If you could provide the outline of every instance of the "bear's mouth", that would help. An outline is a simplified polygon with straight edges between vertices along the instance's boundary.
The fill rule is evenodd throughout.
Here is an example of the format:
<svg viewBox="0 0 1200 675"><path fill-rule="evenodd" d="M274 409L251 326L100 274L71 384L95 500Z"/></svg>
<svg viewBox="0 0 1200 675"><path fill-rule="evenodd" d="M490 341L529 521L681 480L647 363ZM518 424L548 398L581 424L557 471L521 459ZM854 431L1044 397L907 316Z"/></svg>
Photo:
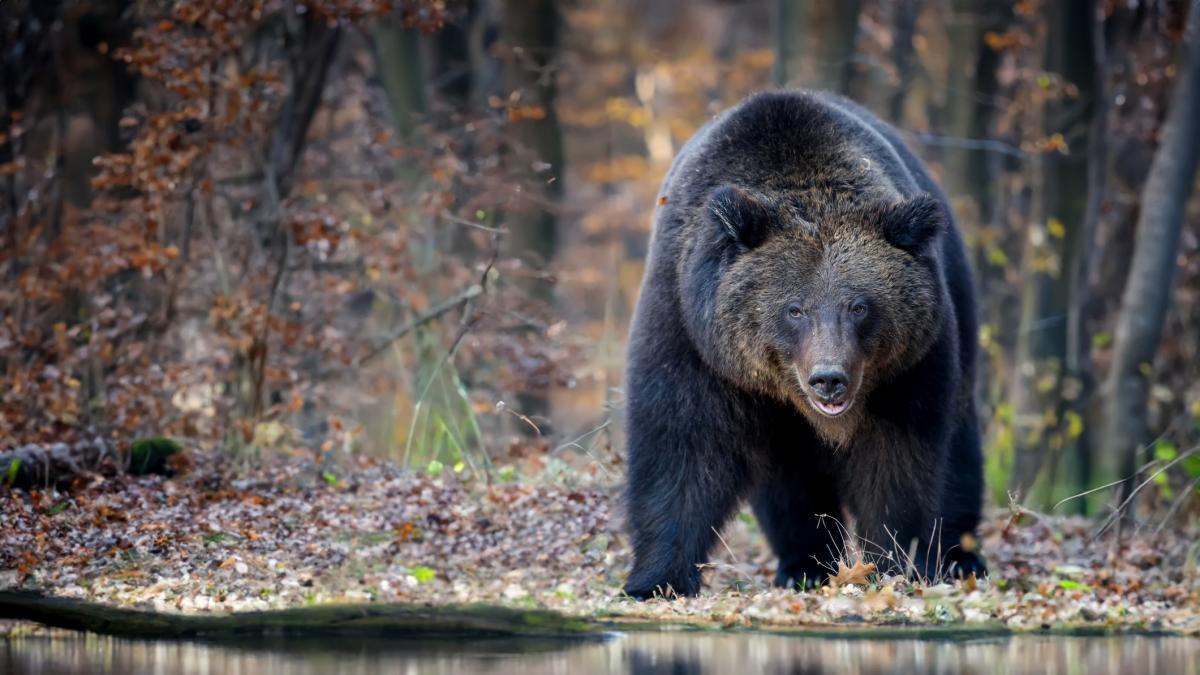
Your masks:
<svg viewBox="0 0 1200 675"><path fill-rule="evenodd" d="M852 406L854 402L853 389L835 401L824 401L805 385L799 366L793 364L792 369L803 397L817 412L827 417L836 418L846 413Z"/></svg>
<svg viewBox="0 0 1200 675"><path fill-rule="evenodd" d="M812 406L819 412L828 417L837 417L845 413L851 407L852 401L849 398L834 402L824 402L808 395L807 399Z"/></svg>

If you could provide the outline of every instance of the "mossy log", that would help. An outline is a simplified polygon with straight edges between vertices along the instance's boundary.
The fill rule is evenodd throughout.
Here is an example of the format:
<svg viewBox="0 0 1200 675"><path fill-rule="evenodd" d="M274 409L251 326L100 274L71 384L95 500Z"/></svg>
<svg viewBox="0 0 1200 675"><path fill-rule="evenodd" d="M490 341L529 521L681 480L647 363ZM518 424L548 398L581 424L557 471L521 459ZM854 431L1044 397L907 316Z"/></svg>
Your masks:
<svg viewBox="0 0 1200 675"><path fill-rule="evenodd" d="M78 477L96 473L111 475L122 472L137 475L156 474L171 475L171 457L182 451L180 444L170 438L150 437L134 440L127 449L122 449L103 439L82 440L75 443L31 444L0 452L0 485L25 489L55 486L64 487Z"/></svg>
<svg viewBox="0 0 1200 675"><path fill-rule="evenodd" d="M91 632L130 639L190 639L219 642L228 642L259 638L315 638L338 637L372 638L473 639L525 637L577 639L602 637L608 629L596 623L544 610L526 610L485 605L428 606L395 604L328 605L277 610L204 615L171 614L115 607L73 599L49 597L33 592L9 591L0 593L0 618L33 622L50 627Z"/></svg>
<svg viewBox="0 0 1200 675"><path fill-rule="evenodd" d="M1098 624L1070 623L1019 630L1001 623L926 625L920 624L820 623L780 626L752 623L731 624L719 621L659 621L638 617L572 617L548 610L512 608L480 604L434 606L403 604L344 604L225 614L172 614L115 607L92 602L46 596L32 591L0 591L0 619L27 621L55 628L82 631L129 639L184 639L231 643L259 639L311 639L332 638L410 640L470 640L514 639L548 645L558 640L603 639L618 632L645 631L757 633L801 638L957 641L1006 638L1024 634L1064 637L1096 637L1118 635L1164 636L1179 633L1150 626L1113 626Z"/></svg>

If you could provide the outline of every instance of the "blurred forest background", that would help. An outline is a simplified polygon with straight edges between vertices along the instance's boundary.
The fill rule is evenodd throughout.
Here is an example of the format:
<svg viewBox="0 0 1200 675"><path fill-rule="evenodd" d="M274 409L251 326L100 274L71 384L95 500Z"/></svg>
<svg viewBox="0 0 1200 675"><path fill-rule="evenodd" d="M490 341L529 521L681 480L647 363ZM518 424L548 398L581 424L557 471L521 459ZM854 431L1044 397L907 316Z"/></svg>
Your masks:
<svg viewBox="0 0 1200 675"><path fill-rule="evenodd" d="M193 447L218 447L251 463L269 453L306 456L331 467L349 452L391 458L423 471L501 479L534 473L565 481L620 481L623 344L640 280L659 180L682 143L711 116L753 92L776 86L818 87L849 95L897 126L947 189L972 253L981 296L983 361L979 389L993 502L1046 509L1068 496L1105 486L1057 510L1098 514L1145 482L1137 501L1159 513L1200 513L1200 362L1200 204L1192 189L1200 143L1200 52L1185 0L661 0L0 0L0 450L66 444L105 452L144 437L167 436Z"/></svg>

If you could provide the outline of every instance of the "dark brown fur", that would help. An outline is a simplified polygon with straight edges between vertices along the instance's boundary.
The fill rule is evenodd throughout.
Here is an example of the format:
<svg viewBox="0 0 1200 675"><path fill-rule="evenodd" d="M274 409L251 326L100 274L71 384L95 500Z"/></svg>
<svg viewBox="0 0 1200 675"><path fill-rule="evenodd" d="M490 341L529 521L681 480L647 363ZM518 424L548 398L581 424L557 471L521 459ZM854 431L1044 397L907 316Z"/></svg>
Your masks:
<svg viewBox="0 0 1200 675"><path fill-rule="evenodd" d="M841 543L818 531L819 514L852 516L856 531L896 564L912 541L935 552L935 544L959 570L983 571L978 557L956 548L959 536L974 531L983 480L972 391L975 331L973 292L962 246L943 196L918 162L885 125L845 100L803 92L780 92L757 96L712 121L680 153L665 182L646 275L631 337L628 380L630 453L629 516L637 561L626 590L643 597L667 586L684 595L699 590L697 564L704 561L717 529L747 495L780 558L779 584L819 577ZM917 550L917 572L935 573L940 562ZM820 371L830 368L839 387L826 401ZM813 396L830 409L822 414Z"/></svg>

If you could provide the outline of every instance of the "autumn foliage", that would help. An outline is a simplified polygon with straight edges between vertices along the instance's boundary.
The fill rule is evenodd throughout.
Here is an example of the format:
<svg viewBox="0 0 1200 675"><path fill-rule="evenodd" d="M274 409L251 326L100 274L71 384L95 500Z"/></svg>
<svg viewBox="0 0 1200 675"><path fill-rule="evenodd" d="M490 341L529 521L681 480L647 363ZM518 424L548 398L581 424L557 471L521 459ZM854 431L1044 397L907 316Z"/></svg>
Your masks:
<svg viewBox="0 0 1200 675"><path fill-rule="evenodd" d="M0 445L70 440L95 434L119 440L150 432L239 444L277 440L284 427L267 424L308 409L325 436L353 433L336 419L337 404L323 399L322 383L351 376L387 326L417 316L436 297L475 276L466 260L419 261L413 253L428 219L460 207L450 189L455 180L444 147L403 145L363 95L365 74L354 67L344 81L327 81L336 45L366 20L387 17L403 26L431 32L441 26L442 3L237 1L141 3L128 46L97 45L97 50L137 75L146 93L121 113L119 149L95 157L90 204L63 204L62 194L46 187L55 180L56 160L24 151L42 129L20 109L7 110L2 139L10 158L0 169L17 203L6 228L10 244L0 251L0 271L12 282L0 288L0 358L5 384L0 393ZM377 302L389 306L373 333L363 333ZM398 157L415 163L417 171L396 169ZM31 96L28 108L47 104ZM55 138L59 154L67 139Z"/></svg>
<svg viewBox="0 0 1200 675"><path fill-rule="evenodd" d="M968 242L980 289L982 405L992 498L1004 503L1010 490L1044 505L1118 479L1118 463L1097 440L1145 181L1178 78L1187 3L1024 0L1016 3L866 1L839 15L776 12L827 3L639 3L628 0L528 5L500 0L159 0L128 2L6 0L0 14L0 448L101 437L121 448L139 436L166 434L206 448L332 453L360 449L424 466L486 465L490 458L542 466L569 454L619 462L624 341L642 270L658 183L684 142L707 120L753 91L781 85L833 87L896 125L946 189ZM1170 307L1157 356L1134 370L1147 383L1145 463L1171 467L1146 488L1172 503L1200 476L1197 349L1200 268L1193 196L1178 247ZM1110 491L1099 491L1064 508L1095 512Z"/></svg>

